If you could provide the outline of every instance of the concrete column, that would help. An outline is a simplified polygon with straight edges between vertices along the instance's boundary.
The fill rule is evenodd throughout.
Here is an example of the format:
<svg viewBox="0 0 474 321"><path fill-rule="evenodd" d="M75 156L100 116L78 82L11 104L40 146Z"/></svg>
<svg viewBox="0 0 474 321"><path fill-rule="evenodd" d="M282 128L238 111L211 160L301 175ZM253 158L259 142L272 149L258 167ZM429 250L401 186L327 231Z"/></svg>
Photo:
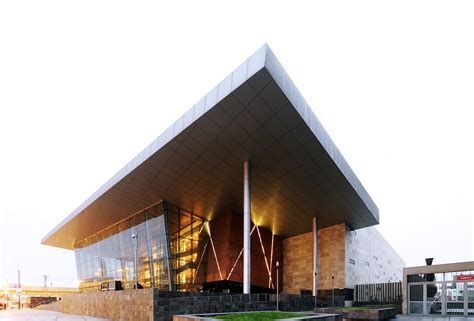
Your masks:
<svg viewBox="0 0 474 321"><path fill-rule="evenodd" d="M447 316L447 283L445 282L443 282L442 287L442 316Z"/></svg>
<svg viewBox="0 0 474 321"><path fill-rule="evenodd" d="M316 300L318 288L318 235L317 222L317 218L313 216L313 223L312 221L313 227L313 294Z"/></svg>
<svg viewBox="0 0 474 321"><path fill-rule="evenodd" d="M250 165L250 161L246 161L244 164L244 182L243 205L243 213L244 217L243 232L243 241L244 245L243 252L243 294L250 294L250 288L251 266L251 240L250 236L251 228L250 230L251 220L251 211L250 180L251 170Z"/></svg>
<svg viewBox="0 0 474 321"><path fill-rule="evenodd" d="M469 313L468 305L469 301L468 286L468 281L464 281L463 283L464 303L464 316L467 317Z"/></svg>
<svg viewBox="0 0 474 321"><path fill-rule="evenodd" d="M427 315L428 314L427 305L427 284L423 284L423 315Z"/></svg>

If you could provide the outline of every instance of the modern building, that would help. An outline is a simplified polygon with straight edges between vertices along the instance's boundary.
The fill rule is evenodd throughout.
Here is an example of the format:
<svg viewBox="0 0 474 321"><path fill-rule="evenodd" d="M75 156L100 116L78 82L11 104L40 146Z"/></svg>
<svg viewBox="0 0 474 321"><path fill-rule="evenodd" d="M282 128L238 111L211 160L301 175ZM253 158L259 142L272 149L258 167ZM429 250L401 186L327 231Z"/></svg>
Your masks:
<svg viewBox="0 0 474 321"><path fill-rule="evenodd" d="M125 288L134 288L136 276L141 286L173 291L272 292L278 284L286 293L317 292L322 296L328 290L339 289L338 295L350 300L353 286L360 282L401 281L403 261L373 226L379 223L379 210L324 129L269 47L265 45L242 64L66 218L43 239L41 243L75 251L78 275L83 290L98 290L103 281L120 280Z"/></svg>
<svg viewBox="0 0 474 321"><path fill-rule="evenodd" d="M432 265L433 258L429 258L425 266L408 267L403 270L403 314L426 315L459 316L474 316L474 261L445 264Z"/></svg>

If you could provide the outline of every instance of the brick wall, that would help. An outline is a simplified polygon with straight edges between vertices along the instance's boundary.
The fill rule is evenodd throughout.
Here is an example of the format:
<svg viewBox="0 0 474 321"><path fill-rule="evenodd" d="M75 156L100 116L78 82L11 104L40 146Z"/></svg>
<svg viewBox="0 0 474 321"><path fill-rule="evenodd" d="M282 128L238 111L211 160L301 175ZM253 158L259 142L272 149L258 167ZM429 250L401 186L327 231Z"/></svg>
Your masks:
<svg viewBox="0 0 474 321"><path fill-rule="evenodd" d="M106 318L115 321L153 321L153 289L148 289L119 291L101 292L93 292L77 294L63 295L61 302L61 312L72 314L93 316Z"/></svg>

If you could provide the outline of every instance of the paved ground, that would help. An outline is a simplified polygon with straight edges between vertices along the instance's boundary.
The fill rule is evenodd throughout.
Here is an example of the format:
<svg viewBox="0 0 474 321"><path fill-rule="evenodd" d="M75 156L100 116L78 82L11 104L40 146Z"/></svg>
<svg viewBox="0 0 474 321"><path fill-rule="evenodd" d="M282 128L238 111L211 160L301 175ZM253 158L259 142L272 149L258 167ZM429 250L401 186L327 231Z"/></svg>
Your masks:
<svg viewBox="0 0 474 321"><path fill-rule="evenodd" d="M26 309L24 310L14 310L0 311L0 321L110 321L102 318L64 314L57 312L48 311L32 310Z"/></svg>
<svg viewBox="0 0 474 321"><path fill-rule="evenodd" d="M85 316L63 314L58 312L34 310L25 309L20 311L16 310L0 311L0 321L111 321L107 319ZM390 320L395 321L474 321L474 317L451 317L429 316L404 316L400 315L395 318Z"/></svg>
<svg viewBox="0 0 474 321"><path fill-rule="evenodd" d="M391 321L474 321L474 317L451 316L444 317L440 316L414 316L398 315L397 318L391 319Z"/></svg>

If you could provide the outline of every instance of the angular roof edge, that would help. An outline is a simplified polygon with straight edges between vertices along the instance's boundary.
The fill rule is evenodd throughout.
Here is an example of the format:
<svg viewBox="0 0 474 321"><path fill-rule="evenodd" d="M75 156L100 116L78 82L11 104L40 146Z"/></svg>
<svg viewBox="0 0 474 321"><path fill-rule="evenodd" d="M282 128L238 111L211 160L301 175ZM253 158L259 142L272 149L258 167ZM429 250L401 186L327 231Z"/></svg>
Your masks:
<svg viewBox="0 0 474 321"><path fill-rule="evenodd" d="M122 168L47 234L41 241L42 244L51 245L49 239L69 222L120 181L194 122L202 116L215 105L262 69L266 68L284 93L340 170L373 215L376 221L379 222L379 210L363 186L321 124L268 45L266 43L260 48L201 99L182 116L177 120L142 151Z"/></svg>
<svg viewBox="0 0 474 321"><path fill-rule="evenodd" d="M305 122L333 160L348 181L361 198L367 207L373 214L377 222L379 222L379 212L378 208L366 190L328 134L310 107L284 69L268 45L263 45L266 50L266 54L265 67L269 72L279 86Z"/></svg>

